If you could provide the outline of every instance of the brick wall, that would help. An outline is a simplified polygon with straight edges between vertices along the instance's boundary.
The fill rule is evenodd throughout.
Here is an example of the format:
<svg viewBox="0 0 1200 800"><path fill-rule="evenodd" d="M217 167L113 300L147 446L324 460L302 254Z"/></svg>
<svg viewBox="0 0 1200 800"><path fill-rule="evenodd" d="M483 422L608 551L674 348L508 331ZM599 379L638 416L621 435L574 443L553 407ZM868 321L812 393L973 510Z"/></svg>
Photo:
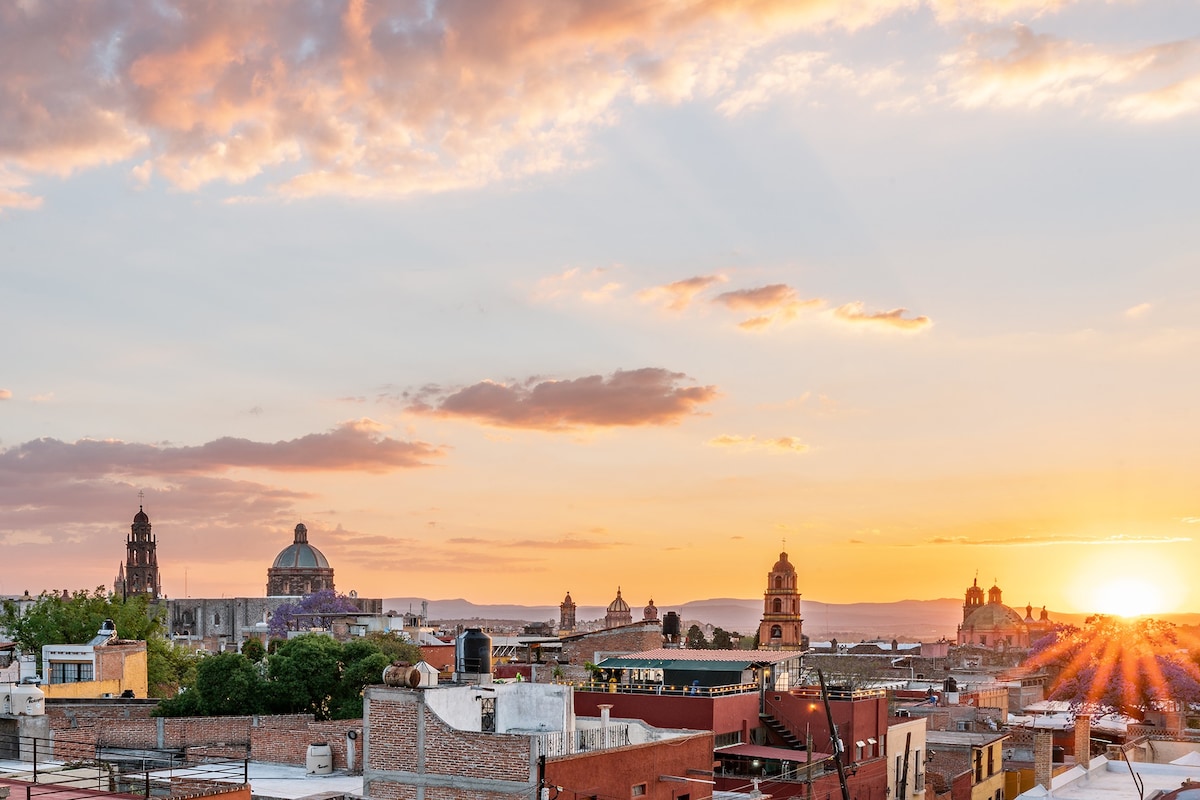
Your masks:
<svg viewBox="0 0 1200 800"><path fill-rule="evenodd" d="M369 686L366 696L368 709L366 731L368 758L365 764L365 793L375 800L395 800L415 797L415 785L402 784L370 773L380 771L395 771L450 779L491 780L510 783L496 787L497 791L459 786L442 788L425 786L425 800L495 800L512 797L514 784L533 785L532 739L525 736L464 731L453 728L424 705L422 692ZM423 748L418 741L418 720L424 727Z"/></svg>
<svg viewBox="0 0 1200 800"><path fill-rule="evenodd" d="M154 704L92 704L48 705L47 712L56 758L74 758L91 757L97 744L119 747L142 748L180 748L192 756L211 755L299 765L305 764L308 745L319 742L330 744L335 769L346 769L346 735L349 730L361 731L361 719L318 722L306 714L259 716L150 718ZM160 723L162 727L161 743L159 733Z"/></svg>

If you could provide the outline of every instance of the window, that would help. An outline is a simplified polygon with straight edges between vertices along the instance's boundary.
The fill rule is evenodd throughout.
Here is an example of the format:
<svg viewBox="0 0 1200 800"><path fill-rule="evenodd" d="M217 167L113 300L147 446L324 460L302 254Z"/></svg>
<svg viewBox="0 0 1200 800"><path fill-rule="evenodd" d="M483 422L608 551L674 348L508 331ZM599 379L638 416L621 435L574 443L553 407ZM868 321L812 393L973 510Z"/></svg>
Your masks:
<svg viewBox="0 0 1200 800"><path fill-rule="evenodd" d="M781 576L776 576L774 580L774 586L777 590L783 588L783 580Z"/></svg>
<svg viewBox="0 0 1200 800"><path fill-rule="evenodd" d="M994 747L988 747L987 754L987 774L990 776L995 774L994 755Z"/></svg>
<svg viewBox="0 0 1200 800"><path fill-rule="evenodd" d="M493 733L496 732L496 727L495 696L489 697L481 697L481 731Z"/></svg>
<svg viewBox="0 0 1200 800"><path fill-rule="evenodd" d="M782 638L782 629L780 625L775 625L771 627L770 638L776 639L778 638Z"/></svg>
<svg viewBox="0 0 1200 800"><path fill-rule="evenodd" d="M986 635L981 635L980 638L980 644L982 645L986 645L987 643L987 639Z"/></svg>
<svg viewBox="0 0 1200 800"><path fill-rule="evenodd" d="M982 752L979 750L974 750L974 764L975 782L977 783L983 781L983 763Z"/></svg>
<svg viewBox="0 0 1200 800"><path fill-rule="evenodd" d="M773 613L782 613L782 600L779 598L775 598L773 601Z"/></svg>
<svg viewBox="0 0 1200 800"><path fill-rule="evenodd" d="M631 796L635 797L644 796L646 795L647 784L642 783L633 786L631 792Z"/></svg>
<svg viewBox="0 0 1200 800"><path fill-rule="evenodd" d="M53 662L50 666L50 683L56 684L93 681L93 664L85 662Z"/></svg>

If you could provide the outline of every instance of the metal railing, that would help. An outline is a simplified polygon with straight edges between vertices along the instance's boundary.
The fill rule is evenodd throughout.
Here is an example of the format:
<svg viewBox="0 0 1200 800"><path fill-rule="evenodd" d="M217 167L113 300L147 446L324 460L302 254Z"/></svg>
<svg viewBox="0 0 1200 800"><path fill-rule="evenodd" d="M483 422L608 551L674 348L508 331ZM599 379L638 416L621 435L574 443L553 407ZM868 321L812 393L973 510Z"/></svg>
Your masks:
<svg viewBox="0 0 1200 800"><path fill-rule="evenodd" d="M92 741L61 736L49 738L0 734L0 756L20 762L21 766L1 773L8 782L25 782L25 787L11 786L10 800L54 800L55 796L77 798L83 793L104 793L143 797L196 798L229 792L231 788L249 785L248 760L221 759L189 762L179 753L106 747Z"/></svg>
<svg viewBox="0 0 1200 800"><path fill-rule="evenodd" d="M617 683L605 681L588 681L582 682L556 681L554 682L573 686L577 691L588 692L626 694L716 697L735 694L753 693L759 691L759 685L755 683L741 683L707 687L701 686L657 684L640 684Z"/></svg>
<svg viewBox="0 0 1200 800"><path fill-rule="evenodd" d="M628 726L623 724L612 724L605 728L593 728L535 734L533 735L535 755L551 758L565 756L588 751L598 751L620 747L629 746L631 742Z"/></svg>

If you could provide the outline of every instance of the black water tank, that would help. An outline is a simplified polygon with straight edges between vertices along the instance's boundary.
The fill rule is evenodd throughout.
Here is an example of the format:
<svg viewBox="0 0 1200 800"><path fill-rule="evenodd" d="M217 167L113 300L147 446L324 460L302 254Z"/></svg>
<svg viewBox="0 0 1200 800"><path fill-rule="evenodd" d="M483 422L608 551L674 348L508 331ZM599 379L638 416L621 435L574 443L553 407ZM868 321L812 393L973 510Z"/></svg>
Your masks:
<svg viewBox="0 0 1200 800"><path fill-rule="evenodd" d="M663 623L663 635L666 637L678 637L680 634L680 620L678 614L673 611L669 611L665 616Z"/></svg>
<svg viewBox="0 0 1200 800"><path fill-rule="evenodd" d="M946 678L943 683L943 689L945 692L954 693L958 691L956 679L952 676Z"/></svg>
<svg viewBox="0 0 1200 800"><path fill-rule="evenodd" d="M458 636L456 651L456 671L460 673L487 674L491 672L491 659L492 645L490 637L478 628L469 628Z"/></svg>

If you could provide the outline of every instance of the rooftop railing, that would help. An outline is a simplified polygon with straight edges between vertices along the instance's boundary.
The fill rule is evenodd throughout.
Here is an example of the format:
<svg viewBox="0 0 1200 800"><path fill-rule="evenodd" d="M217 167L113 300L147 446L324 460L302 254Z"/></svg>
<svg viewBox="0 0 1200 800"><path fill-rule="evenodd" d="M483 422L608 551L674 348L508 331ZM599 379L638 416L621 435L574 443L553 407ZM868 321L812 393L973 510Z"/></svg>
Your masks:
<svg viewBox="0 0 1200 800"><path fill-rule="evenodd" d="M85 740L71 740L69 736L58 735L52 741L46 738L0 734L0 755L20 762L21 767L5 769L0 775L7 781L24 783L24 786L10 786L9 800L74 800L89 795L112 794L141 797L197 798L229 792L233 788L248 785L248 761L220 759L186 763L180 754L107 748Z"/></svg>
<svg viewBox="0 0 1200 800"><path fill-rule="evenodd" d="M691 696L714 697L738 694L754 693L759 691L759 685L755 683L744 683L715 686L701 686L639 683L633 684L602 681L587 681L581 682L555 681L573 686L578 691L587 692L626 694Z"/></svg>
<svg viewBox="0 0 1200 800"><path fill-rule="evenodd" d="M604 728L593 728L533 734L535 755L549 758L560 757L588 751L597 751L628 746L631 742L628 724L613 723Z"/></svg>

